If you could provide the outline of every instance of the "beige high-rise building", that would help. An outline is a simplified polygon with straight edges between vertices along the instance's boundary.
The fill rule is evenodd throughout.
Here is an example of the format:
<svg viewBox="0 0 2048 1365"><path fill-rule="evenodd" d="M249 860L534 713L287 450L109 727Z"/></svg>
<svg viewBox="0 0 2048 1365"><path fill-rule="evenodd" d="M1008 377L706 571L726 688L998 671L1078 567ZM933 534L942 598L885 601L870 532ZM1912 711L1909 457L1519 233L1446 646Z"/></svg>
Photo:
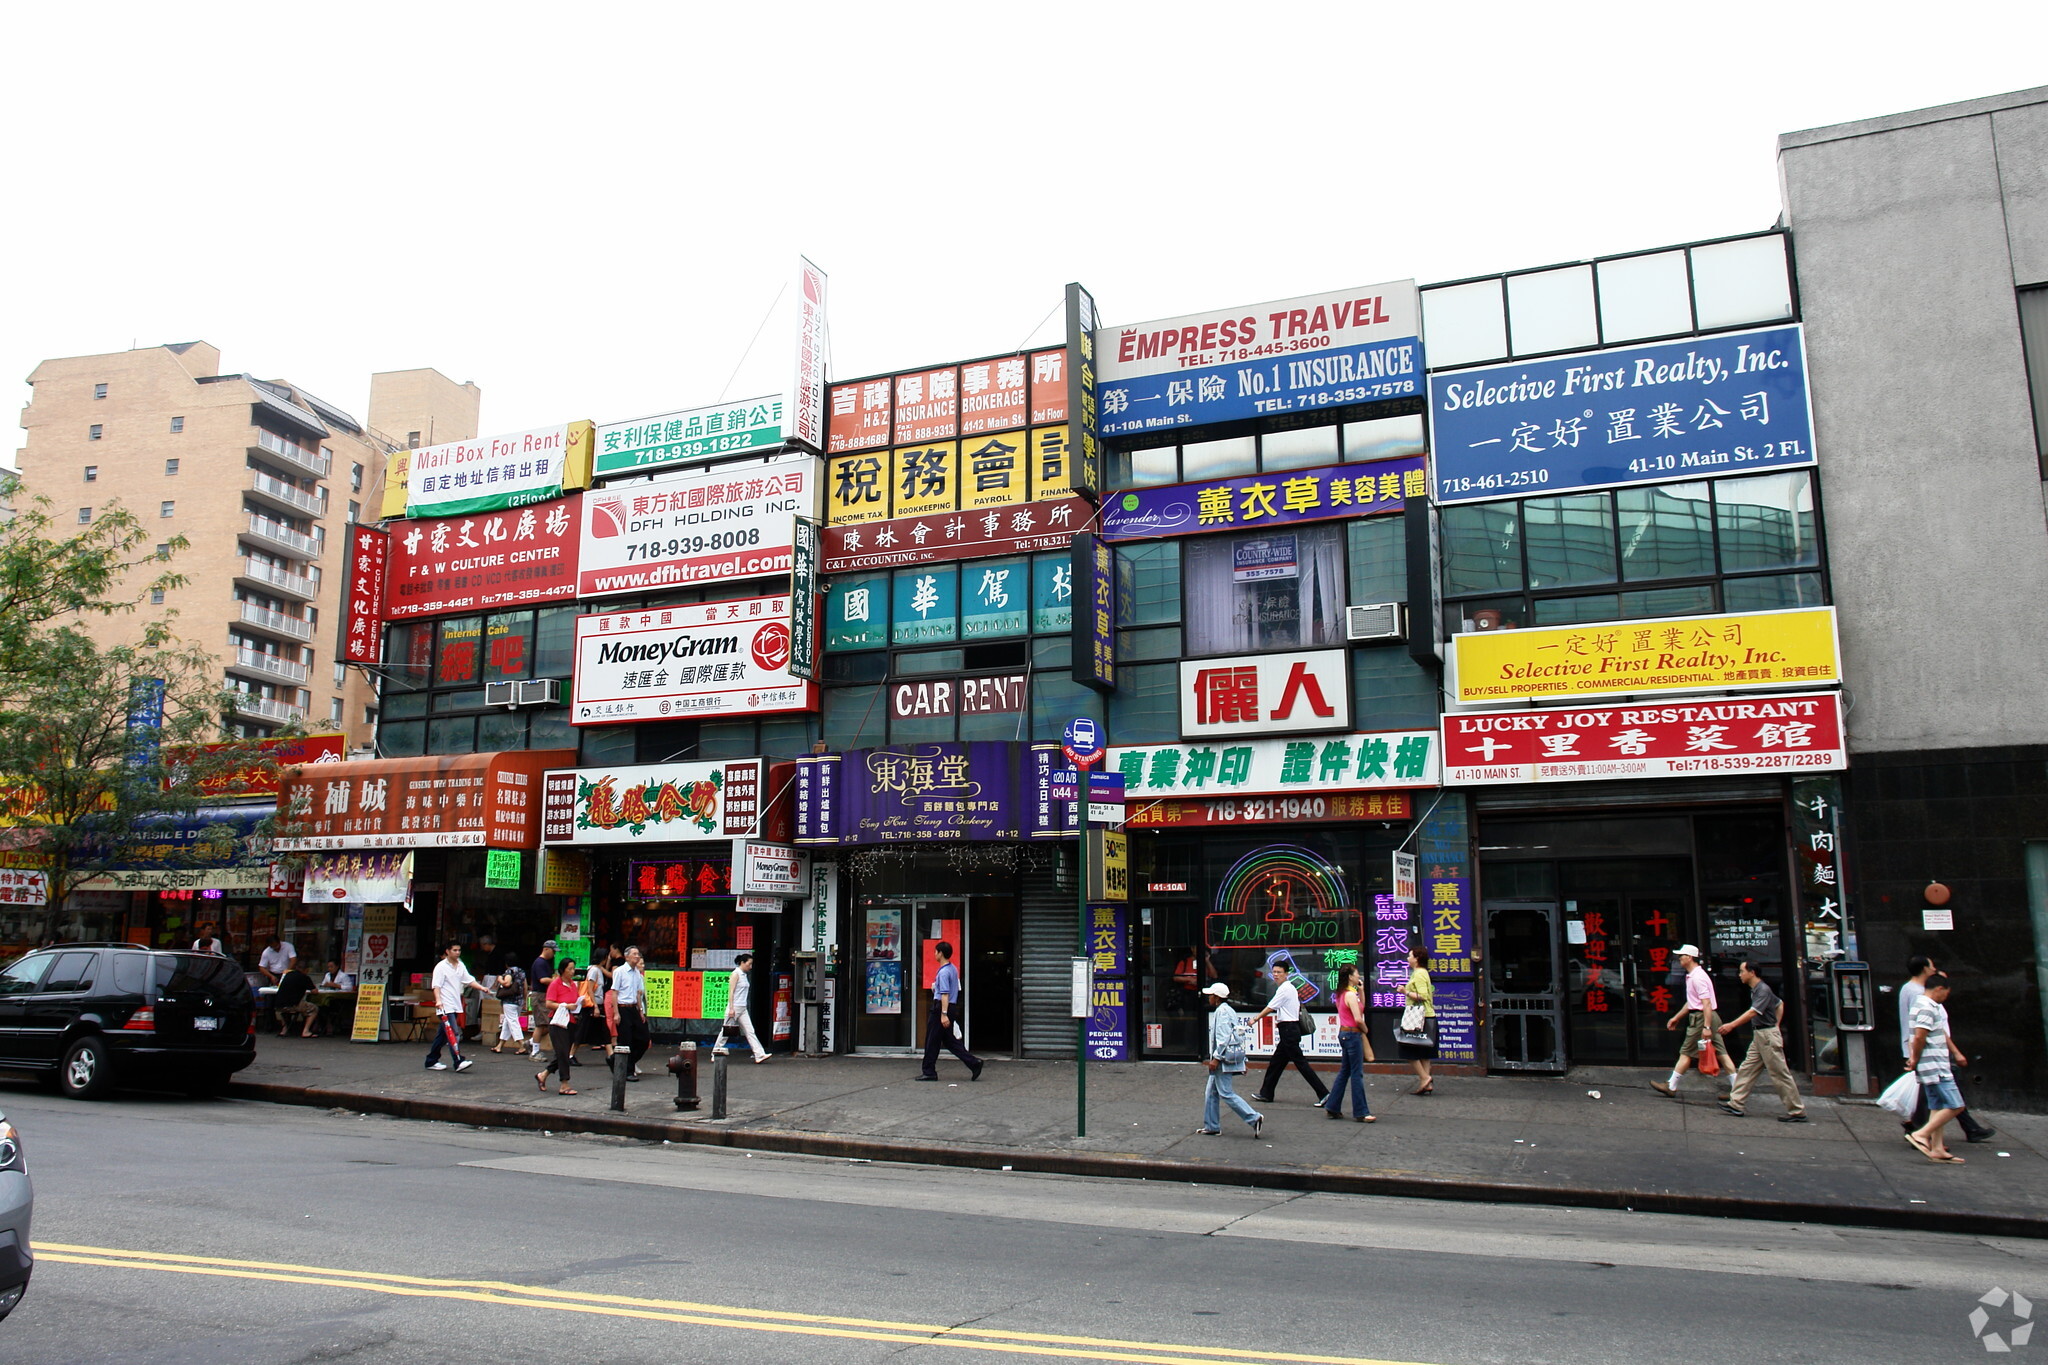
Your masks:
<svg viewBox="0 0 2048 1365"><path fill-rule="evenodd" d="M338 661L350 521L376 519L386 457L392 449L475 436L480 392L427 369L375 374L367 423L286 381L219 373L220 351L202 341L43 361L29 378L34 392L20 419L27 436L17 460L27 494L47 497L59 522L84 524L117 501L168 541L182 534L190 544L170 565L189 581L95 627L108 644L133 639L151 617L174 610L177 636L218 652L226 685L241 694L238 729L259 737L293 721L313 732L341 731L351 749L372 744L377 696L373 678Z"/></svg>

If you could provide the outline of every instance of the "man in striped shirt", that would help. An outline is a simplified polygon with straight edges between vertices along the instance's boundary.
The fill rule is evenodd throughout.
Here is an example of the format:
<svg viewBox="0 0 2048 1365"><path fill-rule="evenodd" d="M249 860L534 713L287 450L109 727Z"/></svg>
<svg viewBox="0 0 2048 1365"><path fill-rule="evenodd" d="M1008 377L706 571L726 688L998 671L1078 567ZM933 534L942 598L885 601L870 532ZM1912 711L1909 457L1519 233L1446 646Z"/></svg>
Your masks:
<svg viewBox="0 0 2048 1365"><path fill-rule="evenodd" d="M1943 1129L1966 1108L1953 1079L1953 1065L1967 1065L1967 1059L1951 1038L1945 1005L1950 989L1950 979L1938 972L1926 979L1924 992L1911 1008L1908 1062L1920 1081L1930 1113L1927 1125L1906 1135L1910 1143L1933 1161L1960 1165L1964 1159L1949 1152L1943 1142Z"/></svg>

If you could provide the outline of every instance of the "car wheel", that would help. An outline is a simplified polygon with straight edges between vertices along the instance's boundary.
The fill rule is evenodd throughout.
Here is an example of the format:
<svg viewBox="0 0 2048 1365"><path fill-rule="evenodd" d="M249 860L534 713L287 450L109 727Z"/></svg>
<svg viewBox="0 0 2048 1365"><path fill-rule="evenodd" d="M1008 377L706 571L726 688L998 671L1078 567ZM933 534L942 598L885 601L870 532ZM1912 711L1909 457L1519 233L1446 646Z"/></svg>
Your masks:
<svg viewBox="0 0 2048 1365"><path fill-rule="evenodd" d="M59 1086L65 1095L78 1099L93 1099L103 1094L112 1083L112 1059L105 1043L97 1037L87 1036L79 1039L66 1051L58 1073Z"/></svg>

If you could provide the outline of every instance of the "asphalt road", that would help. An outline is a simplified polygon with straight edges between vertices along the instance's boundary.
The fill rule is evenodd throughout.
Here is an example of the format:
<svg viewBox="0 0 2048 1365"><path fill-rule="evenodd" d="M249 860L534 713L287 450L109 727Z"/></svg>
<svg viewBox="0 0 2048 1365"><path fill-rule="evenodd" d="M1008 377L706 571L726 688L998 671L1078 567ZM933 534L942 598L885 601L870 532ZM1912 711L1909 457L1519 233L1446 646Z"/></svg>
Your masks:
<svg viewBox="0 0 2048 1365"><path fill-rule="evenodd" d="M0 1333L0 1362L563 1362L975 1361L1005 1358L1158 1362L1539 1362L1983 1360L1969 1314L1994 1286L2048 1299L2048 1243L1508 1206L1450 1204L852 1163L480 1130L236 1102L133 1095L86 1105L0 1081L0 1107L23 1130L37 1195L35 1283ZM2009 1330L2018 1321L2011 1301L1988 1315L1985 1331Z"/></svg>

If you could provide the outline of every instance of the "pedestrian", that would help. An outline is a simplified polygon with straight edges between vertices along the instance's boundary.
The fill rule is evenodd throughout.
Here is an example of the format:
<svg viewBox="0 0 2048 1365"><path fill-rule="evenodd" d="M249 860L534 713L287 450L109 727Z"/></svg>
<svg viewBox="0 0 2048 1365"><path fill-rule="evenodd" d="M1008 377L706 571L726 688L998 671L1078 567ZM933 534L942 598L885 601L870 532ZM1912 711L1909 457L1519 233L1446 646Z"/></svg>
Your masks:
<svg viewBox="0 0 2048 1365"><path fill-rule="evenodd" d="M1949 1152L1944 1141L1944 1130L1948 1122L1967 1108L1954 1082L1953 1065L1968 1065L1967 1059L1951 1037L1946 1005L1950 992L1950 979L1937 972L1926 978L1922 995L1915 1001L1909 1022L1911 1029L1907 1062L1920 1081L1930 1113L1925 1126L1906 1135L1906 1140L1935 1163L1963 1164L1965 1159Z"/></svg>
<svg viewBox="0 0 2048 1365"><path fill-rule="evenodd" d="M636 945L624 948L623 960L612 974L611 989L607 997L609 1031L617 1048L626 1051L626 1080L638 1081L638 1063L649 1048L651 1040L644 1013L645 985L642 954ZM618 1066L616 1050L613 1065Z"/></svg>
<svg viewBox="0 0 2048 1365"><path fill-rule="evenodd" d="M1703 1046L1711 1047L1724 1076L1733 1077L1734 1064L1717 1032L1719 1021L1715 991L1711 978L1702 965L1700 949L1691 943L1677 949L1680 967L1685 973L1685 999L1683 1005L1667 1022L1667 1031L1675 1030L1684 1022L1685 1028L1679 1056L1667 1082L1651 1081L1652 1089L1676 1100L1683 1076L1693 1066L1696 1055Z"/></svg>
<svg viewBox="0 0 2048 1365"><path fill-rule="evenodd" d="M750 981L753 956L750 951L737 954L727 982L727 1005L713 1052L721 1054L725 1051L728 1037L734 1033L743 1036L749 1045L755 1064L769 1061L768 1054L758 1038L750 1013Z"/></svg>
<svg viewBox="0 0 2048 1365"><path fill-rule="evenodd" d="M923 1068L918 1080L937 1082L936 1063L941 1045L970 1069L970 1080L978 1081L985 1064L965 1048L959 1036L957 1023L953 1016L961 989L959 973L952 961L954 949L951 943L941 940L933 948L940 962L933 982L926 1024Z"/></svg>
<svg viewBox="0 0 2048 1365"><path fill-rule="evenodd" d="M570 1088L568 1071L573 1059L574 1015L581 996L575 961L564 959L546 990L545 998L552 1055L547 1066L535 1075L540 1091L545 1094L548 1074L557 1074L560 1095L576 1095L577 1091Z"/></svg>
<svg viewBox="0 0 2048 1365"><path fill-rule="evenodd" d="M1233 1076L1244 1074L1248 1066L1246 1050L1249 1028L1227 1001L1229 989L1225 983L1215 981L1203 989L1203 1000L1210 1012L1205 1061L1207 1072L1203 1126L1196 1131L1203 1135L1219 1135L1221 1106L1226 1105L1249 1126L1255 1139L1261 1135L1264 1116L1234 1090Z"/></svg>
<svg viewBox="0 0 2048 1365"><path fill-rule="evenodd" d="M1910 1018L1912 1006L1923 994L1925 981L1939 970L1937 963L1925 956L1915 956L1908 961L1909 978L1900 988L1899 1010L1902 1057L1909 1056L1912 1033ZM1963 1130L1966 1142L1973 1144L1984 1142L1997 1135L1994 1128L1979 1121L1965 1099L1965 1107L1957 1116L1957 1122ZM1915 1115L1904 1126L1905 1131L1911 1132L1925 1125L1929 1113L1924 1089L1917 1103ZM1952 1079L1960 1096L1961 1092L1961 1079L1958 1075Z"/></svg>
<svg viewBox="0 0 2048 1365"><path fill-rule="evenodd" d="M550 989L557 972L555 957L558 944L553 940L547 940L528 969L527 975L529 991L528 1014L532 1024L530 1055L539 1058L542 1033L552 1027L543 1023L550 1012L546 1007L546 992ZM550 1030L546 1036L553 1038Z"/></svg>
<svg viewBox="0 0 2048 1365"><path fill-rule="evenodd" d="M500 1020L498 1037L490 1051L499 1055L504 1042L512 1042L514 1056L526 1052L526 1035L521 1016L527 1005L527 982L523 969L509 964L495 979L494 994L500 1004Z"/></svg>
<svg viewBox="0 0 2048 1365"><path fill-rule="evenodd" d="M432 984L435 995L438 1027L425 1063L426 1069L445 1071L450 1066L439 1059L444 1045L454 1059L454 1069L459 1072L468 1070L475 1063L461 1055L461 1038L464 1019L464 991L482 988L461 960L461 943L451 939L445 945L442 961L435 966L432 975Z"/></svg>
<svg viewBox="0 0 2048 1365"><path fill-rule="evenodd" d="M1412 1063L1418 1080L1417 1086L1407 1093L1418 1096L1433 1095L1433 1063L1438 1053L1433 981L1421 949L1411 947L1408 956L1409 973L1403 987L1405 1004L1401 1032L1418 1037L1420 1042L1397 1038L1397 1047L1401 1056ZM1418 1027L1411 1029L1407 1027L1412 1018Z"/></svg>
<svg viewBox="0 0 2048 1365"><path fill-rule="evenodd" d="M1729 1098L1721 1104L1723 1110L1737 1117L1745 1116L1745 1102L1759 1079L1766 1071L1787 1112L1779 1118L1780 1123L1808 1123L1797 1085L1785 1058L1782 1025L1787 1005L1761 977L1756 962L1745 960L1739 966L1738 977L1751 991L1750 1007L1740 1016L1720 1026L1717 1034L1725 1036L1744 1023L1752 1024L1751 1044L1734 1078Z"/></svg>
<svg viewBox="0 0 2048 1365"><path fill-rule="evenodd" d="M603 942L596 944L584 973L584 992L583 1015L577 1046L597 1045L609 1056L611 1043L605 1009L605 1000L609 985L610 950Z"/></svg>
<svg viewBox="0 0 2048 1365"><path fill-rule="evenodd" d="M1350 1084L1354 1120L1363 1123L1376 1122L1367 1102L1363 1066L1372 1056L1369 1040L1366 1035L1362 975L1355 962L1339 966L1335 987L1341 1065L1323 1108L1331 1120L1341 1119L1345 1085Z"/></svg>
<svg viewBox="0 0 2048 1365"><path fill-rule="evenodd" d="M1275 1020L1276 1044L1255 1099L1262 1103L1274 1103L1277 1083L1291 1064L1308 1082L1316 1095L1316 1104L1321 1106L1329 1091L1302 1052L1301 1041L1304 1031L1298 990L1292 983L1292 959L1285 962L1275 962L1270 969L1275 991L1254 1019L1272 1016Z"/></svg>
<svg viewBox="0 0 2048 1365"><path fill-rule="evenodd" d="M259 956L258 968L272 987L280 983L283 973L296 961L296 952L292 945L282 942L277 936L272 936Z"/></svg>

